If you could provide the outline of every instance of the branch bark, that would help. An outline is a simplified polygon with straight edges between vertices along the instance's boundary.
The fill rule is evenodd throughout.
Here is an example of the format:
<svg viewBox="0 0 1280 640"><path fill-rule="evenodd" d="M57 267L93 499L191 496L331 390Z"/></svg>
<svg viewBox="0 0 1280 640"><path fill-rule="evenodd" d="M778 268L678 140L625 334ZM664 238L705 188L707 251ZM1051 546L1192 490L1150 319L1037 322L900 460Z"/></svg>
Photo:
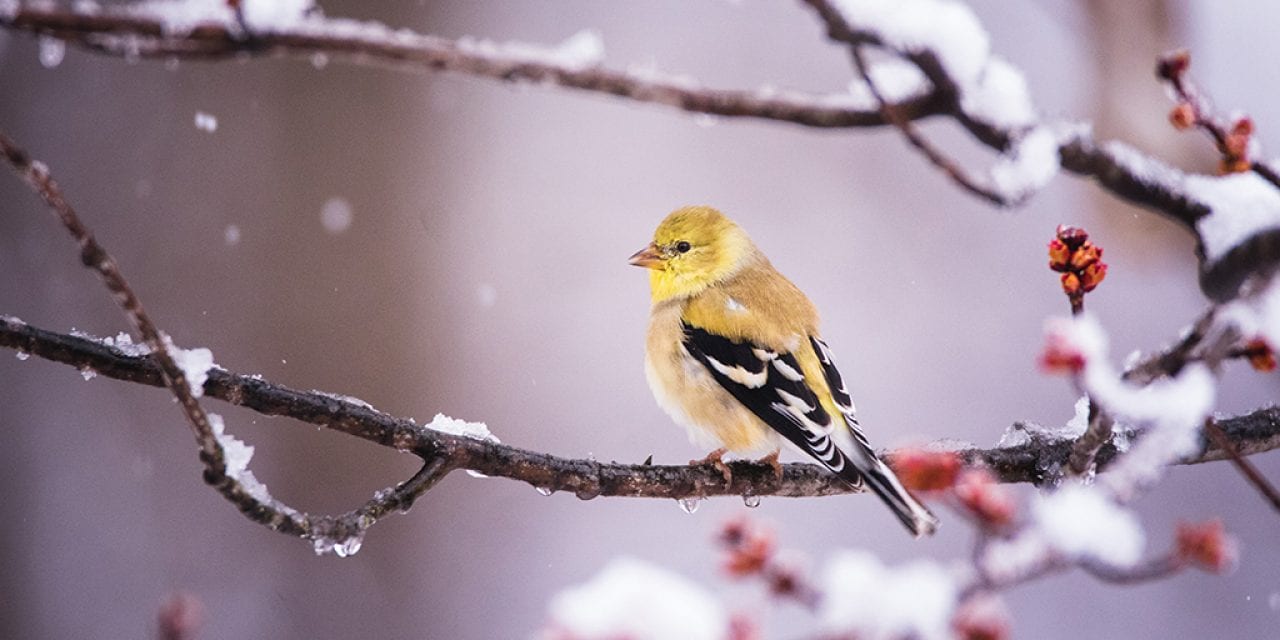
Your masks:
<svg viewBox="0 0 1280 640"><path fill-rule="evenodd" d="M850 488L814 464L786 463L782 479L778 481L769 465L750 462L731 462L733 484L725 485L721 472L708 466L623 464L566 458L505 445L443 433L382 412L354 399L318 391L301 391L251 376L214 368L203 388L206 395L268 415L286 417L351 435L379 445L416 454L437 465L433 470L439 477L455 469L469 469L490 476L522 481L544 491L568 492L584 499L605 496L679 499L729 495L812 497L851 493ZM151 356L133 355L91 339L42 330L10 317L0 316L0 346L116 379L151 386L164 386L160 368ZM958 453L967 466L988 466L1001 482L1040 482L1054 479L1048 470L1064 468L1072 452L1072 439L1051 437L1032 431L1027 443L1009 447L959 449ZM1280 407L1269 407L1217 423L1243 456L1280 449ZM1228 459L1227 453L1219 445L1206 441L1198 452L1179 461L1182 465ZM1103 471L1120 453L1109 443L1098 451L1097 464ZM431 487L429 483L406 493L402 499L411 499ZM892 465L895 453L887 454Z"/></svg>

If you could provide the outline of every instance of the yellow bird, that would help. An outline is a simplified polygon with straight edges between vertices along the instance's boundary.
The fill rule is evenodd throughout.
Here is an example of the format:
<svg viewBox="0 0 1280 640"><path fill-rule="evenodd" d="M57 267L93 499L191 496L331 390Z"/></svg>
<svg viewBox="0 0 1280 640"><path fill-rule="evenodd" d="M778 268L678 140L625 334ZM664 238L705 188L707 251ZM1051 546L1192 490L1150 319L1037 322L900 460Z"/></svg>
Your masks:
<svg viewBox="0 0 1280 640"><path fill-rule="evenodd" d="M775 269L740 227L713 207L691 206L672 211L656 229L652 243L630 257L629 264L650 269L652 307L646 342L645 370L649 385L662 408L688 430L694 444L715 450L704 460L730 475L720 456L730 452L739 456L765 455L764 460L776 467L780 444L789 442L855 488L870 487L916 537L934 532L938 520L911 496L871 448L855 416L855 408L825 342L819 338L817 310L805 295Z"/></svg>

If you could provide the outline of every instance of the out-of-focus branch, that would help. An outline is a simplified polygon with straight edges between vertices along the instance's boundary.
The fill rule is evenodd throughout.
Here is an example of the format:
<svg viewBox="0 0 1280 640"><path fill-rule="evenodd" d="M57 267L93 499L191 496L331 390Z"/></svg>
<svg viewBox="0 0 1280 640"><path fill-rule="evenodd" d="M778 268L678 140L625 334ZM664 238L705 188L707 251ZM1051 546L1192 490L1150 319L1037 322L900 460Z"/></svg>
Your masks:
<svg viewBox="0 0 1280 640"><path fill-rule="evenodd" d="M771 466L749 462L731 462L733 483L726 486L719 470L704 466L619 464L561 457L436 431L379 411L358 401L329 393L298 391L263 379L214 368L204 386L205 394L267 415L284 416L351 435L383 446L414 453L441 466L434 468L431 483L453 469L464 469L525 482L544 491L569 492L585 499L603 495L678 499L725 495L801 497L850 493L850 488L814 464L786 463L781 481L775 477ZM160 369L150 356L134 355L91 339L45 331L10 317L0 317L0 346L109 377L151 386L164 386ZM1039 482L1045 479L1045 469L1062 468L1072 452L1072 439L1044 435L1033 431L1027 442L1011 447L961 449L958 453L965 465L988 467L1001 482ZM1218 422L1244 456L1280 448L1280 408L1270 407ZM1200 451L1179 461L1187 465L1227 458L1221 447L1207 441ZM1119 453L1112 445L1104 445L1097 454L1098 467L1104 470ZM407 487L400 500L410 500L430 487ZM887 454L892 465L895 453Z"/></svg>
<svg viewBox="0 0 1280 640"><path fill-rule="evenodd" d="M878 126L886 123L875 105L858 105L853 94L816 95L765 88L754 90L719 90L705 87L693 79L647 71L620 71L568 59L560 59L555 48L455 40L391 29L376 23L314 17L289 28L245 35L237 25L205 22L183 33L172 30L161 19L141 11L132 13L104 12L86 14L60 7L23 7L11 17L0 16L0 26L56 38L108 55L169 59L219 59L240 56L287 55L308 58L320 54L361 64L377 64L416 70L447 71L510 82L557 86L600 93L717 116L761 118L820 128ZM942 112L936 95L918 95L895 106L904 117L918 119Z"/></svg>
<svg viewBox="0 0 1280 640"><path fill-rule="evenodd" d="M766 89L746 91L708 89L693 80L647 72L624 72L593 65L583 67L555 62L552 48L522 47L543 52L537 57L512 52L497 45L481 45L390 29L379 24L313 17L296 26L246 36L235 21L203 23L184 30L168 29L161 19L140 10L125 12L102 10L91 14L44 6L21 6L10 15L0 14L0 27L60 39L107 55L175 59L219 59L233 56L286 55L308 58L318 54L353 63L453 72L504 81L560 86L719 116L757 118L825 128L875 127L890 124L875 104L858 104L848 95L817 96ZM1128 150L1098 143L1083 129L1063 138L1059 146L1060 165L1068 171L1095 179L1102 188L1125 200L1161 213L1194 232L1196 222L1210 210L1183 190L1133 166ZM999 151L1009 148L1018 132L1006 131L961 110L957 86L932 52L923 49L907 56L931 82L933 90L894 104L894 113L909 121L942 114L953 118L984 144ZM880 42L871 34L850 32L849 40L874 46ZM823 0L804 0L819 11L835 11Z"/></svg>

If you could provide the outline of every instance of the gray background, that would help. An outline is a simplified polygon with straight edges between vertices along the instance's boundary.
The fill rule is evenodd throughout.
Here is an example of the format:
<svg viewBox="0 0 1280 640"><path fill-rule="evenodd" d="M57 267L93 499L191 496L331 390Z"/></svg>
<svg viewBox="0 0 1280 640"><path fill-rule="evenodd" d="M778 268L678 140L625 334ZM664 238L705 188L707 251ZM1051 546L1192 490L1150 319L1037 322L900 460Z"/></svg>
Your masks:
<svg viewBox="0 0 1280 640"><path fill-rule="evenodd" d="M822 131L755 121L702 121L665 109L572 92L506 86L487 80L292 60L204 63L127 62L71 50L54 70L41 67L33 38L0 33L0 125L49 165L161 324L183 346L209 346L222 366L291 385L356 395L391 413L426 420L437 412L484 422L506 443L571 456L677 463L699 455L654 404L642 378L641 347L647 311L646 277L624 263L666 212L684 203L715 203L740 221L779 267L813 297L874 442L884 447L951 437L991 445L1015 419L1058 425L1070 418L1074 396L1065 381L1035 371L1043 319L1067 311L1043 248L1058 222L1083 223L1106 249L1111 269L1106 284L1087 300L1111 333L1113 358L1168 342L1201 309L1190 238L1163 220L1117 203L1076 178L1062 175L1022 210L998 212L962 194L890 132ZM537 631L552 592L586 579L618 554L646 558L699 580L742 610L760 604L757 590L726 587L710 537L722 519L745 509L738 499L713 500L691 517L667 501L541 497L525 484L452 475L408 513L378 523L355 558L315 557L308 545L253 525L202 484L190 432L163 391L101 379L87 382L66 366L0 355L0 637L146 637L160 601L175 591L193 592L206 605L205 637L515 638ZM1177 45L1194 49L1194 73L1223 107L1249 110L1265 143L1280 126L1280 104L1265 60L1276 60L1275 9L1266 2L1093 2L974 3L999 52L1023 68L1040 107L1048 115L1095 120L1100 136L1122 138L1196 171L1214 166L1207 141L1166 126L1168 104L1150 71L1157 53ZM371 18L422 32L555 43L586 27L602 30L609 65L650 64L721 87L776 86L838 92L851 78L845 52L825 42L815 17L794 2L579 3L323 3L329 14ZM1138 508L1154 550L1167 546L1175 521L1221 515L1243 543L1243 564L1228 578L1199 573L1123 590L1074 574L1044 580L1009 594L1019 637L1273 637L1280 624L1280 522L1227 464L1177 469ZM92 274L79 267L71 242L18 179L0 178L0 311L45 328L113 335L127 324ZM302 509L342 511L415 470L412 459L339 435L209 402L234 432L258 448L252 468L277 496ZM815 500L766 499L753 514L777 526L782 543L819 562L839 547L867 548L890 562L966 556L971 533L952 517L935 539L911 542L880 504L864 496ZM1236 365L1224 379L1220 406L1228 413L1258 406L1276 397L1276 379ZM343 235L325 232L318 212L335 195L351 202L355 221ZM989 159L946 122L924 129L976 166ZM806 628L799 612L782 606L766 618L774 637L793 637ZM218 116L212 135L192 125L197 110ZM1272 478L1280 477L1280 456L1254 459ZM235 246L223 241L230 223L243 232Z"/></svg>

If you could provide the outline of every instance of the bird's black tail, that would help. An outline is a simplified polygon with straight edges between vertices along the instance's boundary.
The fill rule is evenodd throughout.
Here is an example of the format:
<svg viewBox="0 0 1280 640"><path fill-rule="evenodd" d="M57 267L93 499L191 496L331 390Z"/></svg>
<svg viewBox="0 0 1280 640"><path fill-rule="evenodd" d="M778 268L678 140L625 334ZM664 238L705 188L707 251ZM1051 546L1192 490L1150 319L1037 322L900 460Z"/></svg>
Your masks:
<svg viewBox="0 0 1280 640"><path fill-rule="evenodd" d="M845 456L850 459L837 474L848 483L856 487L866 486L880 498L911 533L917 538L934 533L938 525L938 519L905 489L892 470L872 453L868 456L859 456L855 454Z"/></svg>

